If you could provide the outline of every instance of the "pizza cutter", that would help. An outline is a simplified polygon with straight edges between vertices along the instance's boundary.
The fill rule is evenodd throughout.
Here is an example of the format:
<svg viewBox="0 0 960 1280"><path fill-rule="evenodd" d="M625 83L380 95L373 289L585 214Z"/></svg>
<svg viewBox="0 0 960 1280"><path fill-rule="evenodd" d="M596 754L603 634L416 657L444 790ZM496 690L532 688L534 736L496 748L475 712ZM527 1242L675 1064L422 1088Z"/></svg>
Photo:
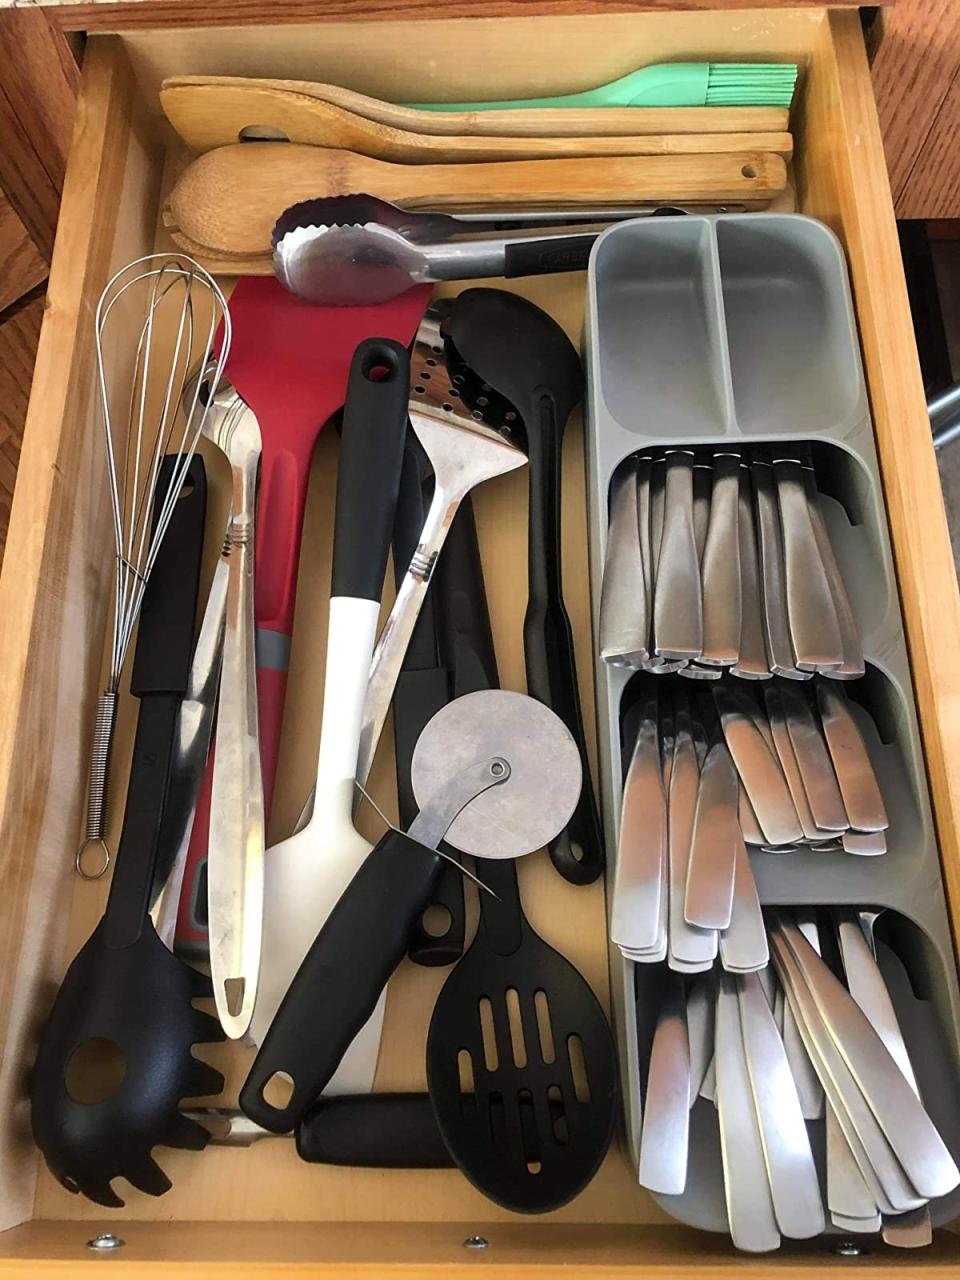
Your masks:
<svg viewBox="0 0 960 1280"><path fill-rule="evenodd" d="M391 974L404 956L410 932L430 899L444 859L435 849L442 839L464 852L491 859L510 859L538 850L565 827L578 801L583 770L575 741L559 717L531 697L502 690L484 690L455 700L432 717L418 740L412 763L412 783L420 812L407 833L391 829L374 848L332 910L301 965L267 1033L239 1097L242 1110L272 1133L292 1130L334 1074L346 1049L372 1012ZM282 1103L275 1101L281 1089L287 1095Z"/></svg>

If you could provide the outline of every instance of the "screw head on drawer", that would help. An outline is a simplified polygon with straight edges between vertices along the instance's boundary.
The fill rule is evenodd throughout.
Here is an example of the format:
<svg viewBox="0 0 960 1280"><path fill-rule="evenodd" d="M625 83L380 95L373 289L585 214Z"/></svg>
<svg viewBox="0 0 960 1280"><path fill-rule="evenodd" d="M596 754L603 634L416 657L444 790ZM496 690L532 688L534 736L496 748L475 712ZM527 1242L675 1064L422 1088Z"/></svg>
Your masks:
<svg viewBox="0 0 960 1280"><path fill-rule="evenodd" d="M860 1257L868 1255L870 1251L866 1247L851 1240L845 1239L831 1245L831 1252L842 1257Z"/></svg>
<svg viewBox="0 0 960 1280"><path fill-rule="evenodd" d="M86 1242L86 1247L91 1250L99 1252L102 1251L112 1251L123 1247L126 1242L121 1238L111 1233L102 1233Z"/></svg>
<svg viewBox="0 0 960 1280"><path fill-rule="evenodd" d="M489 1247L489 1243L487 1239L480 1235L473 1235L466 1238L463 1242L464 1249L485 1249Z"/></svg>

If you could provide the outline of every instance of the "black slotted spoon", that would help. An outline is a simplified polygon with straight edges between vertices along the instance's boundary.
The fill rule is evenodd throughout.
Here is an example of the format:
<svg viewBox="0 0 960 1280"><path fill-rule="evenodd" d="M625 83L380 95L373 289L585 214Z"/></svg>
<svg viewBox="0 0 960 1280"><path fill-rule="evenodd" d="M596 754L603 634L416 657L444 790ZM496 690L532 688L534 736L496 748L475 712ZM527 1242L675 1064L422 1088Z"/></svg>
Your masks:
<svg viewBox="0 0 960 1280"><path fill-rule="evenodd" d="M514 859L479 859L476 871L494 894L479 893L481 913L476 939L446 981L434 1010L427 1041L428 1085L439 1128L452 1157L471 1182L497 1203L517 1212L545 1212L571 1200L590 1180L603 1159L612 1136L617 1104L617 1077L614 1044L603 1010L590 987L574 966L533 932L523 913ZM460 643L444 656L447 664L461 672L464 690L496 686L498 675L473 520L461 527L465 552L455 597L442 592L440 616ZM515 1054L506 993L514 992L522 1037L523 1048ZM496 1066L489 1051L491 1020L496 1043ZM483 1014L488 1023L486 1052L480 1002L490 1002Z"/></svg>
<svg viewBox="0 0 960 1280"><path fill-rule="evenodd" d="M192 1044L224 1039L218 1022L192 1005L194 999L213 995L209 979L174 956L158 936L149 913L158 852L165 843L165 826L177 816L165 812L181 702L189 678L206 503L205 473L201 457L193 458L143 599L130 690L141 700L122 832L105 914L69 967L43 1031L31 1084L31 1120L34 1137L52 1172L65 1187L105 1206L123 1206L110 1182L120 1176L147 1194L162 1195L172 1184L151 1155L156 1145L201 1150L207 1143L209 1132L179 1111L180 1099L219 1093L224 1081L219 1072L191 1055ZM99 1094L78 1089L71 1072L75 1053L94 1056L99 1048L122 1067L122 1077L99 1081ZM159 507L173 470L169 458L160 470L154 511Z"/></svg>

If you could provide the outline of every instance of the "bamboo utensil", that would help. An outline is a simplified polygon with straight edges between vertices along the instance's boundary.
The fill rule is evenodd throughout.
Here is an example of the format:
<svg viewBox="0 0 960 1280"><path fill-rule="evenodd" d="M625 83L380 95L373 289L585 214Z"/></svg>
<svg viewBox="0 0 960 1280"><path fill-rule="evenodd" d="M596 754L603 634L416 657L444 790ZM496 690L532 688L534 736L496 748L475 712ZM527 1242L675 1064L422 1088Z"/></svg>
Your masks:
<svg viewBox="0 0 960 1280"><path fill-rule="evenodd" d="M222 147L197 158L183 171L163 210L164 225L177 242L199 246L204 257L228 255L241 259L268 253L272 229L282 211L302 199L364 191L413 207L446 209L506 204L515 206L624 204L656 199L666 202L768 201L784 190L787 174L782 156L752 150L722 155L614 157L447 165L400 166L343 151L292 144L249 143Z"/></svg>
<svg viewBox="0 0 960 1280"><path fill-rule="evenodd" d="M245 139L251 121L257 121L256 138L270 134L293 143L349 150L363 155L404 164L537 159L554 157L694 154L761 150L773 152L789 160L792 154L792 136L785 132L676 133L669 132L614 136L580 135L568 137L535 136L515 137L485 136L479 132L442 136L420 133L373 120L340 105L274 87L219 85L170 86L161 91L161 105L180 137L195 151L202 152Z"/></svg>
<svg viewBox="0 0 960 1280"><path fill-rule="evenodd" d="M782 132L788 128L789 110L783 106L642 107L536 108L455 112L418 109L390 103L331 84L294 80L204 76L169 77L161 87L161 104L174 126L197 151L238 141L241 136L268 137L272 122L261 113L280 98L301 119L314 103L328 104L373 122L425 136L479 135L508 137L634 136L652 134L700 134ZM204 106L204 125L192 122L201 102L216 101L217 107ZM289 134L291 141L306 141Z"/></svg>

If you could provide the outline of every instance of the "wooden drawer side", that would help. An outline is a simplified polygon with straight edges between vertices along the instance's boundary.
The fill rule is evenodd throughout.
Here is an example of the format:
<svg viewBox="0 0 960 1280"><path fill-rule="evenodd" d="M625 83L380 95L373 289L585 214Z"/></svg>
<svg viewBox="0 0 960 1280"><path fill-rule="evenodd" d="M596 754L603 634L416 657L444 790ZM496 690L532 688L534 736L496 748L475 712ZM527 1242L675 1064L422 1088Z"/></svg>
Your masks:
<svg viewBox="0 0 960 1280"><path fill-rule="evenodd" d="M0 587L0 650L3 654L2 699L5 713L0 719L0 987L0 1035L5 1046L0 1071L0 1108L19 1122L0 1129L0 1227L24 1220L33 1206L35 1154L27 1130L25 1079L35 1051L36 1028L52 998L74 881L73 859L80 833L84 756L92 710L90 696L101 659L105 595L112 574L103 454L94 413L93 321L96 301L115 251L126 257L143 251L153 232L134 216L117 246L117 228L127 214L125 193L132 177L153 168L132 158L138 142L131 124L134 84L120 42L107 41L89 51L63 204L63 214L51 274Z"/></svg>
<svg viewBox="0 0 960 1280"><path fill-rule="evenodd" d="M878 452L944 876L955 940L960 934L960 722L960 597L915 343L880 132L859 21L855 13L831 13L810 68L797 173L803 210L829 223L845 241L859 322Z"/></svg>

